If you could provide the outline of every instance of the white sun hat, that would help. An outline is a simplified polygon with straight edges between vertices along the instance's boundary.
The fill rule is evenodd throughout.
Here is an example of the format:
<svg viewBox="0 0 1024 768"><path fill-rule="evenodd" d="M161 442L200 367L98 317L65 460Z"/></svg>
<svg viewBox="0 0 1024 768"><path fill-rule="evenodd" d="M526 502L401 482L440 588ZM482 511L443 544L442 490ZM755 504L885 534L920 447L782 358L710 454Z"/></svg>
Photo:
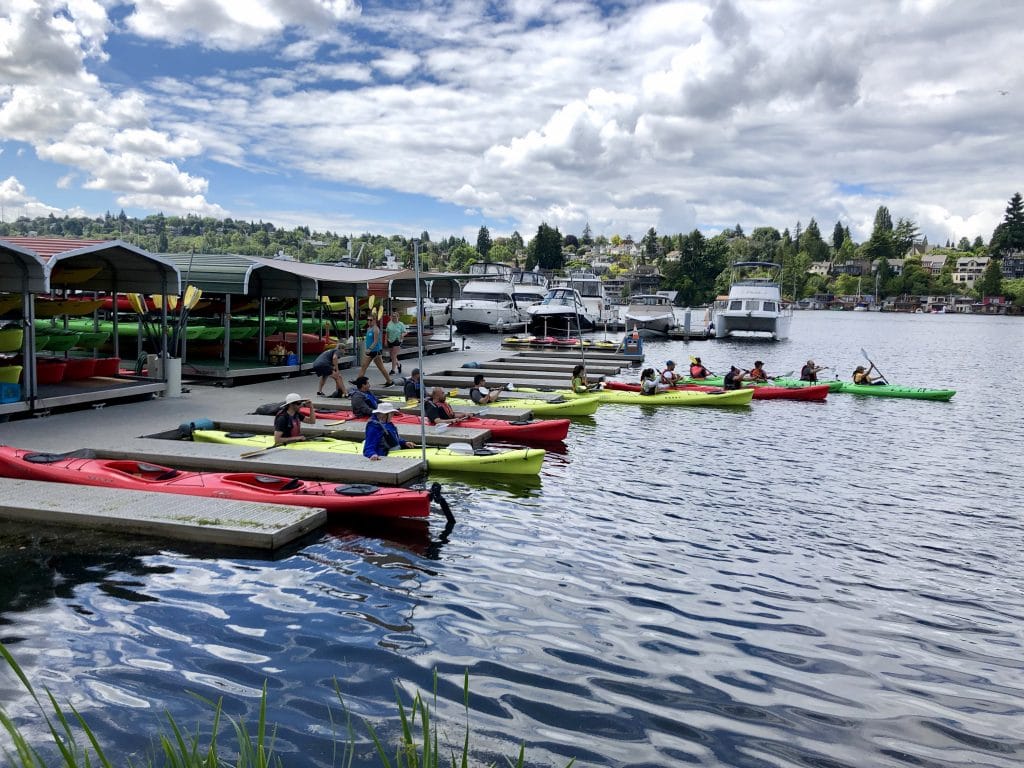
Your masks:
<svg viewBox="0 0 1024 768"><path fill-rule="evenodd" d="M373 413L378 414L383 414L394 413L399 410L393 403L389 402L381 402L373 412Z"/></svg>
<svg viewBox="0 0 1024 768"><path fill-rule="evenodd" d="M284 402L285 405L289 405L298 402L302 402L306 399L299 394L294 392L288 394L285 399Z"/></svg>

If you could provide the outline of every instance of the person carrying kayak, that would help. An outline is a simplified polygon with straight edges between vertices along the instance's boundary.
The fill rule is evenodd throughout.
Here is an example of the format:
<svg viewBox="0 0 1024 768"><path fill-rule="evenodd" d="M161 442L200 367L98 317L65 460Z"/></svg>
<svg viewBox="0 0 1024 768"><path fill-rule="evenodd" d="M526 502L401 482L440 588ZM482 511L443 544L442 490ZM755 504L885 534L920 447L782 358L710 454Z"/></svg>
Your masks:
<svg viewBox="0 0 1024 768"><path fill-rule="evenodd" d="M399 410L391 402L385 402L380 404L374 409L373 414L366 426L363 455L371 460L379 460L383 457L387 456L390 450L397 448L415 448L415 444L409 441L403 441L398 434L397 429L390 421L391 415Z"/></svg>
<svg viewBox="0 0 1024 768"><path fill-rule="evenodd" d="M730 366L730 370L724 377L723 384L723 388L727 390L734 390L742 388L742 382L749 378L749 372L745 372L735 366Z"/></svg>
<svg viewBox="0 0 1024 768"><path fill-rule="evenodd" d="M372 416L374 410L378 405L378 401L375 395L371 394L369 386L370 382L368 377L364 376L359 376L350 382L357 388L351 392L351 407L354 417L359 418L363 418Z"/></svg>
<svg viewBox="0 0 1024 768"><path fill-rule="evenodd" d="M705 367L703 365L700 357L694 357L691 362L690 369L690 377L694 379L705 379L712 375L710 371Z"/></svg>
<svg viewBox="0 0 1024 768"><path fill-rule="evenodd" d="M469 414L456 413L446 401L447 395L446 391L440 387L436 387L431 390L430 399L424 403L424 412L431 425L444 424L455 424L468 418Z"/></svg>
<svg viewBox="0 0 1024 768"><path fill-rule="evenodd" d="M765 383L768 382L769 377L765 372L763 368L763 362L757 359L754 363L754 367L749 372L749 380L753 382Z"/></svg>
<svg viewBox="0 0 1024 768"><path fill-rule="evenodd" d="M799 380L804 381L817 382L818 380L817 374L826 368L816 365L813 359L809 359L806 364L802 367Z"/></svg>
<svg viewBox="0 0 1024 768"><path fill-rule="evenodd" d="M277 446L295 442L304 441L305 437L301 435L301 423L316 424L315 412L311 401L304 398L297 393L289 393L286 397L282 406L275 416L274 427L274 445ZM308 405L309 409L307 416L301 417L299 412L303 405Z"/></svg>
<svg viewBox="0 0 1024 768"><path fill-rule="evenodd" d="M653 395L667 390L667 385L660 383L657 378L654 368L647 368L642 371L640 380L641 392L642 395Z"/></svg>
<svg viewBox="0 0 1024 768"><path fill-rule="evenodd" d="M880 377L872 377L870 374L874 367L873 363L866 369L861 365L857 366L852 375L853 384L866 385L881 385L885 383Z"/></svg>
<svg viewBox="0 0 1024 768"><path fill-rule="evenodd" d="M584 364L577 364L572 371L572 378L571 387L574 393L581 394L585 394L600 389L600 384L590 384L587 379L586 370Z"/></svg>
<svg viewBox="0 0 1024 768"><path fill-rule="evenodd" d="M470 390L470 397L475 404L484 405L492 403L498 399L502 390L505 388L502 384L495 387L490 387L487 383L483 374L475 374L473 381L473 385Z"/></svg>
<svg viewBox="0 0 1024 768"><path fill-rule="evenodd" d="M669 387L675 386L682 383L684 376L675 370L675 362L672 360L668 360L665 365L665 369L660 373L660 382Z"/></svg>

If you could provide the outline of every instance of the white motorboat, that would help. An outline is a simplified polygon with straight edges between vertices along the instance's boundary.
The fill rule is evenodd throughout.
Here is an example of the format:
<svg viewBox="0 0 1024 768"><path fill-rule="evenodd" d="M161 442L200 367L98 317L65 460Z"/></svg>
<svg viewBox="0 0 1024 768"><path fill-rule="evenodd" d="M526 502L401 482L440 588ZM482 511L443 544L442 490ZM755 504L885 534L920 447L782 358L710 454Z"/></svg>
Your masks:
<svg viewBox="0 0 1024 768"><path fill-rule="evenodd" d="M780 283L781 266L770 262L737 262L733 267L733 280L726 300L716 302L713 317L715 338L726 338L732 336L765 336L777 340L788 339L793 308L782 301Z"/></svg>
<svg viewBox="0 0 1024 768"><path fill-rule="evenodd" d="M542 302L525 308L529 318L528 323L529 331L536 335L548 336L553 334L566 335L593 330L597 323L597 317L585 303L583 298L578 290L563 285L550 289Z"/></svg>
<svg viewBox="0 0 1024 768"><path fill-rule="evenodd" d="M595 274L581 271L571 271L564 277L556 278L552 287L566 287L578 291L588 316L592 317L595 326L616 319L614 310L609 306L605 293L603 283Z"/></svg>
<svg viewBox="0 0 1024 768"><path fill-rule="evenodd" d="M516 303L512 268L507 265L488 262L480 262L469 266L470 277L463 287L460 298L452 302L451 315L452 321L460 332L473 332L490 331L503 332L513 329L524 322Z"/></svg>
<svg viewBox="0 0 1024 768"><path fill-rule="evenodd" d="M630 331L634 329L642 336L666 336L671 329L676 325L673 303L668 296L659 294L639 294L632 297L628 306L623 313L623 319L626 329Z"/></svg>

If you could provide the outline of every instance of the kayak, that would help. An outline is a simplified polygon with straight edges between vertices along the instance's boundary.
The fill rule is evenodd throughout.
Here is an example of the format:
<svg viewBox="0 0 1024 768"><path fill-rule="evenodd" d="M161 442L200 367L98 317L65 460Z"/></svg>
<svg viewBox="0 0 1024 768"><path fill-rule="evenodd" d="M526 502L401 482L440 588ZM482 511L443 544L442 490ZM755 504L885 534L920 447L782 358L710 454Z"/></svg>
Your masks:
<svg viewBox="0 0 1024 768"><path fill-rule="evenodd" d="M744 389L728 391L717 389L711 392L685 391L681 390L660 392L654 395L645 395L637 391L631 391L611 389L603 389L592 394L578 394L568 390L556 390L555 393L570 399L588 400L596 397L601 403L681 406L728 406L749 404L754 394L751 389Z"/></svg>
<svg viewBox="0 0 1024 768"><path fill-rule="evenodd" d="M467 444L455 444L447 447L428 446L425 451L428 467L432 470L485 473L490 474L538 474L545 454L543 449L523 449L504 451L492 449L474 449ZM229 444L259 449L273 447L273 436L247 433L229 433L217 430L194 430L192 436L195 441ZM363 444L359 442L342 440L326 437L321 437L279 446L283 449L318 451L362 456ZM387 457L418 461L424 456L421 448L391 450Z"/></svg>
<svg viewBox="0 0 1024 768"><path fill-rule="evenodd" d="M600 404L600 397L595 396L576 398L554 402L525 398L507 398L503 397L492 403L488 403L483 407L490 408L522 409L531 411L534 416L549 417L564 417L593 415L597 410ZM449 397L447 402L454 407L459 406L477 406L470 398L453 398ZM417 401L412 400L406 401L401 398L385 398L391 401L404 403L410 407L416 405ZM566 398L567 394L563 392L557 392Z"/></svg>
<svg viewBox="0 0 1024 768"><path fill-rule="evenodd" d="M812 387L796 388L777 387L760 385L748 388L753 389L753 399L783 399L805 401L821 401L826 399L830 388L827 384ZM616 381L606 381L604 385L606 390L613 390L639 392L641 388L639 384ZM669 391L691 391L718 392L723 391L719 387L704 385L689 384L680 386L671 387Z"/></svg>
<svg viewBox="0 0 1024 768"><path fill-rule="evenodd" d="M925 388L886 384L872 385L855 384L851 382L840 382L840 392L860 395L886 397L918 399L938 401L948 401L956 394L956 390L946 389Z"/></svg>
<svg viewBox="0 0 1024 768"><path fill-rule="evenodd" d="M453 425L460 428L481 429L489 430L493 439L497 440L523 443L544 442L557 442L566 439L571 421L567 419L556 419L513 422L476 416L470 416ZM327 411L317 410L317 419L366 423L367 417L356 418L351 411ZM397 412L391 417L392 423L416 426L422 424L419 416ZM299 411L304 415L308 414L308 409L303 408Z"/></svg>
<svg viewBox="0 0 1024 768"><path fill-rule="evenodd" d="M181 494L186 495L323 508L331 515L390 517L424 517L429 515L429 493L401 488L383 488L371 485L348 485L303 480L253 472L227 473L185 471L140 461L96 459L91 451L56 454L40 453L0 445L0 476L23 479Z"/></svg>
<svg viewBox="0 0 1024 768"><path fill-rule="evenodd" d="M744 382L744 387L770 387L791 389L827 386L829 392L838 392L842 382L837 380L826 380L814 382L804 381L787 377L773 378L769 383L758 383ZM702 379L687 378L683 380L689 385L714 386L722 386L724 382L724 376L715 376Z"/></svg>

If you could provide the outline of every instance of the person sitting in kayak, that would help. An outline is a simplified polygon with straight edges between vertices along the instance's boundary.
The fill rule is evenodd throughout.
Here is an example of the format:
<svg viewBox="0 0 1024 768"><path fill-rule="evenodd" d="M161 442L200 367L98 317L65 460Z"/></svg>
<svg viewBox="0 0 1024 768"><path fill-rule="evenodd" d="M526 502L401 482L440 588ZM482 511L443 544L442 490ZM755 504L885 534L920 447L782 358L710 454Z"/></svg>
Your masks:
<svg viewBox="0 0 1024 768"><path fill-rule="evenodd" d="M668 387L675 386L682 383L684 376L675 370L675 362L672 360L668 360L665 365L665 369L660 373L660 382Z"/></svg>
<svg viewBox="0 0 1024 768"><path fill-rule="evenodd" d="M502 384L495 387L490 387L487 383L483 374L475 374L473 381L473 385L470 390L470 397L475 404L484 405L492 403L498 399L503 388Z"/></svg>
<svg viewBox="0 0 1024 768"><path fill-rule="evenodd" d="M305 437L301 435L301 423L316 424L315 412L311 401L304 398L297 393L289 393L286 397L282 407L275 416L274 427L274 445L277 446L295 442L304 441ZM299 412L303 405L308 405L309 411L305 417L300 417Z"/></svg>
<svg viewBox="0 0 1024 768"><path fill-rule="evenodd" d="M641 394L646 395L653 395L667 390L667 385L660 383L653 368L647 368L642 371L640 380Z"/></svg>
<svg viewBox="0 0 1024 768"><path fill-rule="evenodd" d="M403 388L403 394L407 400L417 400L421 399L423 392L423 383L421 379L421 373L419 368L415 368L411 371L410 378L405 381Z"/></svg>
<svg viewBox="0 0 1024 768"><path fill-rule="evenodd" d="M866 369L861 365L857 366L852 375L853 384L866 385L881 385L885 383L878 377L872 377L870 374L874 368L873 364Z"/></svg>
<svg viewBox="0 0 1024 768"><path fill-rule="evenodd" d="M754 367L749 372L749 380L753 382L765 383L768 382L769 377L765 372L763 368L763 362L759 360L755 360Z"/></svg>
<svg viewBox="0 0 1024 768"><path fill-rule="evenodd" d="M600 384L590 384L587 379L586 370L584 364L577 364L572 371L572 380L571 387L574 393L581 394L585 394L600 389Z"/></svg>
<svg viewBox="0 0 1024 768"><path fill-rule="evenodd" d="M690 367L690 377L694 379L705 379L712 375L710 371L701 363L701 358L696 357L692 359Z"/></svg>
<svg viewBox="0 0 1024 768"><path fill-rule="evenodd" d="M380 404L374 409L373 414L366 426L363 455L372 460L378 460L387 455L394 448L415 448L415 444L409 441L403 441L398 434L397 429L390 421L391 415L399 410L391 402L385 402Z"/></svg>
<svg viewBox="0 0 1024 768"><path fill-rule="evenodd" d="M469 417L469 414L456 413L446 401L447 393L442 387L435 387L431 391L429 400L424 403L425 414L431 425L442 424L455 424Z"/></svg>
<svg viewBox="0 0 1024 768"><path fill-rule="evenodd" d="M727 390L734 390L742 388L742 382L749 378L749 372L745 372L735 366L730 366L730 370L724 377L723 384L723 388Z"/></svg>
<svg viewBox="0 0 1024 768"><path fill-rule="evenodd" d="M800 379L802 381L817 382L818 380L817 374L825 368L823 367L817 366L812 358L801 368Z"/></svg>
<svg viewBox="0 0 1024 768"><path fill-rule="evenodd" d="M369 385L370 381L368 377L364 376L359 376L350 382L356 387L351 393L351 407L354 417L359 418L371 417L378 404L378 400L370 391Z"/></svg>

